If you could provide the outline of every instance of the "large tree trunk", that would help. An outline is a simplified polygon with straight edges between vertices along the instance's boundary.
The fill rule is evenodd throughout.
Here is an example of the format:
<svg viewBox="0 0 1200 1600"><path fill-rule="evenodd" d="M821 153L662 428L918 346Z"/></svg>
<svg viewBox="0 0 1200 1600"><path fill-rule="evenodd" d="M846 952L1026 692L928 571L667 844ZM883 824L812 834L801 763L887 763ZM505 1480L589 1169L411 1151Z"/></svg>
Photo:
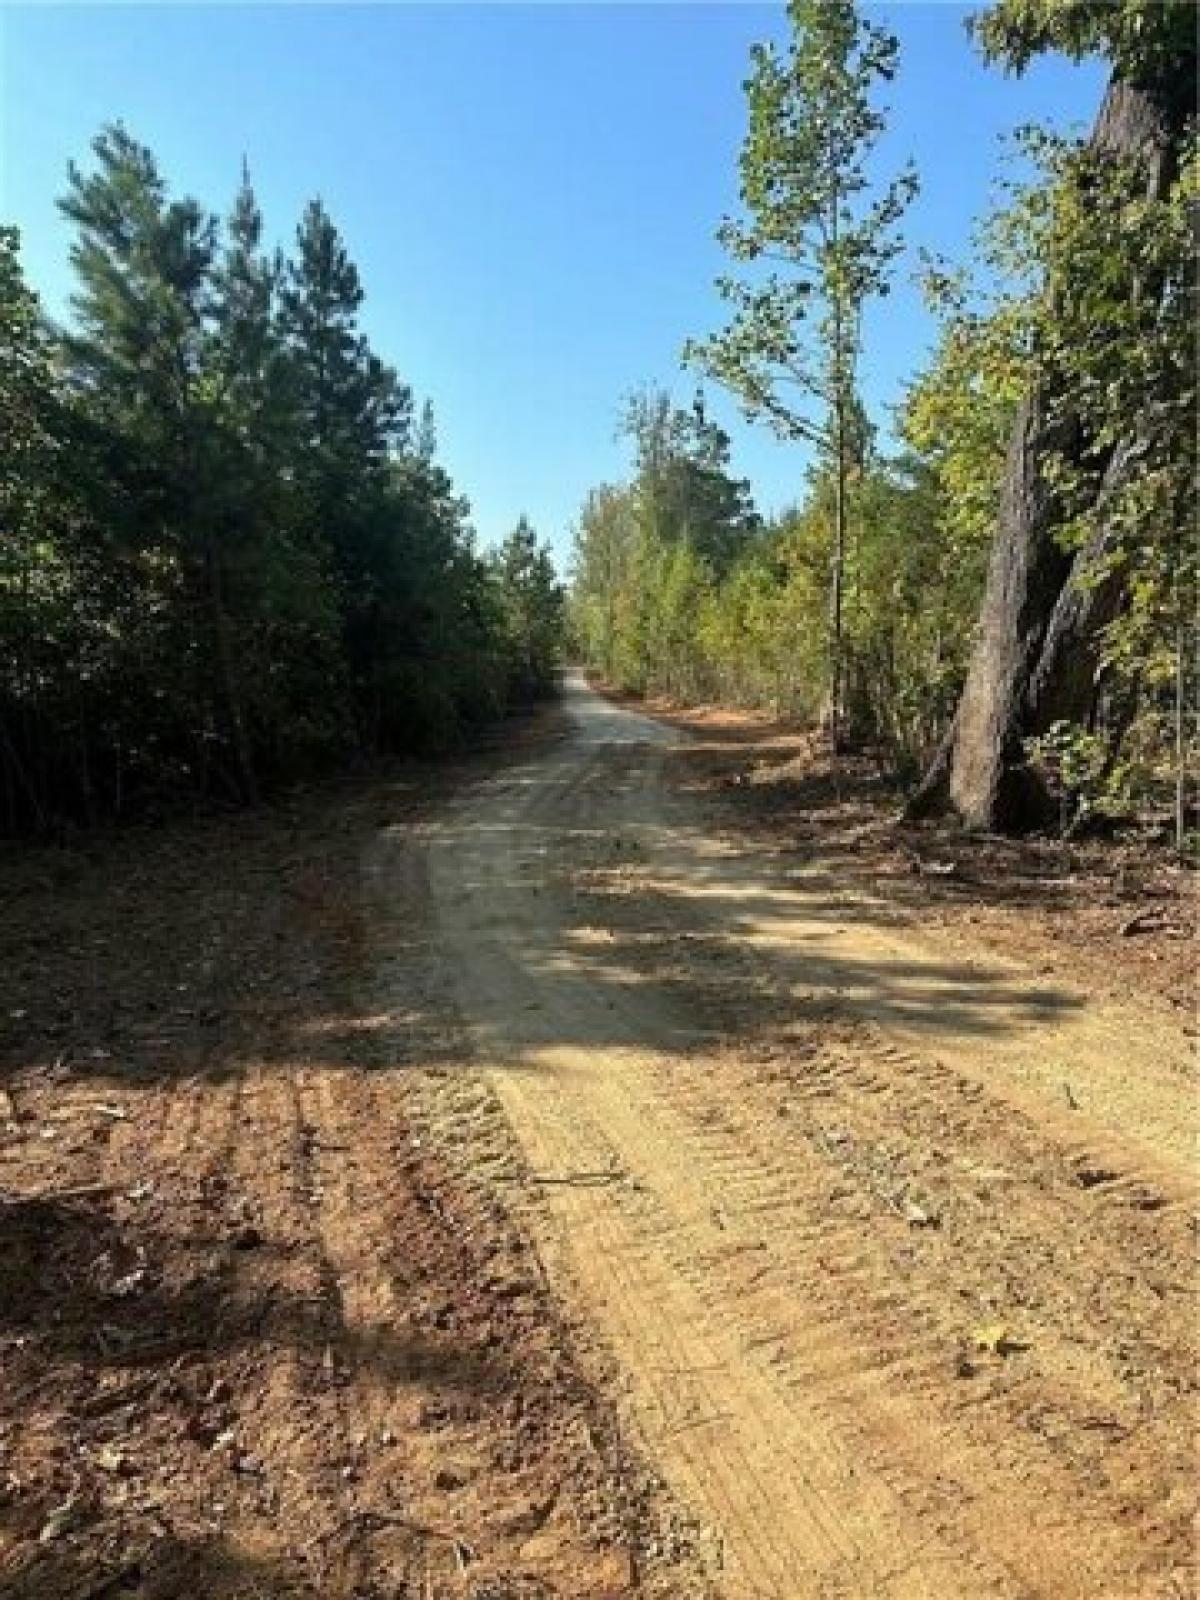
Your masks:
<svg viewBox="0 0 1200 1600"><path fill-rule="evenodd" d="M1073 560L1054 541L1054 502L1041 474L1047 455L1072 444L1046 422L1044 398L1035 395L1022 404L1008 458L998 532L994 545L977 638L956 721L957 730L949 774L949 799L969 826L1001 829L1046 820L1040 787L1024 761L1022 740L1029 731L1024 714L1026 691L1040 654L1050 617L1069 577Z"/></svg>
<svg viewBox="0 0 1200 1600"><path fill-rule="evenodd" d="M1034 391L1019 409L1007 463L999 517L972 660L954 724L909 808L911 815L924 814L949 802L968 826L987 830L1018 831L1049 822L1055 812L1043 783L1024 759L1024 741L1059 720L1087 721L1096 691L1098 634L1120 606L1120 594L1112 583L1095 586L1086 580L1098 552L1094 546L1069 556L1056 541L1057 508L1044 474L1049 457L1083 449L1083 429L1074 421L1049 421L1049 395ZM1090 141L1095 152L1141 161L1151 193L1164 194L1174 175L1181 133L1196 100L1192 63L1182 63L1170 82L1134 84L1114 78L1106 94ZM1111 492L1114 474L1124 471L1127 450L1116 450L1104 469L1098 496Z"/></svg>

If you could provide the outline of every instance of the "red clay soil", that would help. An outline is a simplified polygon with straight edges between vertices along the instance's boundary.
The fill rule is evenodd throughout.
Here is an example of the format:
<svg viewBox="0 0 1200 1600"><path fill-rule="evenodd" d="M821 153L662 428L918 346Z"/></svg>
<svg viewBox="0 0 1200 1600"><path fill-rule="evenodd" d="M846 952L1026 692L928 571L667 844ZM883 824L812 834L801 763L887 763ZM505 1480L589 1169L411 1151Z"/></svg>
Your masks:
<svg viewBox="0 0 1200 1600"><path fill-rule="evenodd" d="M464 1176L506 1138L487 1091L469 1071L422 940L424 882L414 868L405 902L373 907L360 868L365 841L390 828L396 843L472 768L470 762L310 796L258 814L199 821L0 860L0 1589L6 1600L147 1600L301 1596L497 1600L693 1593L654 1483L623 1445L611 1405L578 1360L533 1251L497 1188ZM448 1104L473 1107L462 1149L440 1152L422 1136L423 1120ZM382 939L389 964L386 1004L376 992ZM526 739L552 736L552 718L525 730Z"/></svg>

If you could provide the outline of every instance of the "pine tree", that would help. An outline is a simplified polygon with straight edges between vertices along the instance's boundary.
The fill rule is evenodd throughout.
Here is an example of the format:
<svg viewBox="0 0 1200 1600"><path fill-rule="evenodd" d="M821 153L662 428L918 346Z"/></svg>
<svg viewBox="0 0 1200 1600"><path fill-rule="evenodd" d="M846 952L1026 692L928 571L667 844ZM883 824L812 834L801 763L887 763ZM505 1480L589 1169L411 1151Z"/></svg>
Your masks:
<svg viewBox="0 0 1200 1600"><path fill-rule="evenodd" d="M653 537L670 543L684 540L717 577L729 570L758 526L747 480L732 477L729 435L708 417L702 392L697 392L690 411L674 407L666 391L649 389L633 396L626 405L620 431L633 442L636 460L635 488L644 529Z"/></svg>
<svg viewBox="0 0 1200 1600"><path fill-rule="evenodd" d="M342 647L361 714L360 736L372 741L381 723L377 684L382 624L379 607L401 556L388 546L400 535L396 518L386 512L391 457L409 445L411 393L374 354L357 321L363 298L360 276L320 199L309 203L296 234L296 255L286 264L281 292L280 326L285 342L298 417L293 468L304 522L310 537L328 551L337 583L342 623Z"/></svg>
<svg viewBox="0 0 1200 1600"><path fill-rule="evenodd" d="M133 544L162 542L179 580L177 624L192 634L197 648L182 694L195 701L200 723L215 722L233 763L225 777L236 794L253 800L258 787L227 602L225 559L213 503L219 480L213 428L209 311L218 232L216 220L192 199L170 200L153 156L118 124L105 129L94 142L95 169L87 175L72 163L61 209L80 231L71 255L80 286L73 300L80 331L66 340L75 378L85 388L90 409L120 437L120 451L134 475L128 503L134 521Z"/></svg>
<svg viewBox="0 0 1200 1600"><path fill-rule="evenodd" d="M372 352L357 323L363 295L359 274L320 199L311 201L296 234L297 255L286 266L281 298L281 325L292 361L305 455L311 464L309 474L320 487L323 512L331 511L329 489L367 482L385 466L389 453L406 441L411 409L410 393Z"/></svg>
<svg viewBox="0 0 1200 1600"><path fill-rule="evenodd" d="M505 633L510 698L521 702L547 694L553 688L561 655L565 598L555 575L549 551L539 545L536 533L524 514L489 562L491 575L498 588Z"/></svg>
<svg viewBox="0 0 1200 1600"><path fill-rule="evenodd" d="M71 625L62 582L57 580L62 570L60 493L61 419L52 346L44 325L38 299L25 282L19 258L19 236L15 228L0 227L0 493L0 747L4 823L11 832L23 825L44 826L47 800L41 767L49 754L39 736L44 697L58 643Z"/></svg>
<svg viewBox="0 0 1200 1600"><path fill-rule="evenodd" d="M246 163L225 231L225 245L213 273L211 364L219 466L212 514L220 523L228 606L235 619L239 671L259 729L272 729L267 757L276 774L308 769L329 747L338 748L348 724L341 659L341 624L330 554L302 515L294 473L301 423L293 369L280 327L278 302L283 262L263 251L261 215Z"/></svg>
<svg viewBox="0 0 1200 1600"><path fill-rule="evenodd" d="M431 412L410 438L410 393L375 355L358 324L363 288L332 222L318 203L307 209L291 265L263 248L263 221L246 169L224 230L196 201L172 197L151 152L118 125L101 131L86 169L72 166L62 211L75 225L75 322L63 335L48 327L20 274L14 234L0 230L0 646L0 830L52 830L60 820L153 813L212 799L242 801L348 753L449 744L473 721L503 710L517 638L539 683L548 657L542 622L554 581L544 551L509 585L527 632L520 635L489 566L475 553L467 505L436 458Z"/></svg>

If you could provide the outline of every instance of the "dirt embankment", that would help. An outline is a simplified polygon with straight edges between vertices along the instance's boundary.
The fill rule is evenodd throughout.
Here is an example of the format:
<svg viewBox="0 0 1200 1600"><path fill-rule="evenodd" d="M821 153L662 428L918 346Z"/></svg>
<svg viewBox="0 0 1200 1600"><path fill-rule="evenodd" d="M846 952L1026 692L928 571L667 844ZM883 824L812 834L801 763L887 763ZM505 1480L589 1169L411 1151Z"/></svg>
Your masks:
<svg viewBox="0 0 1200 1600"><path fill-rule="evenodd" d="M404 769L392 781L327 793L274 810L0 860L0 1592L9 1600L231 1600L235 1597L614 1597L658 1589L655 1572L673 1543L654 1484L627 1451L608 1402L579 1364L532 1247L488 1173L509 1139L491 1093L470 1070L431 948L419 830L455 786L517 748L454 768ZM429 1119L456 1127L453 1149L430 1142ZM387 849L386 894L362 869ZM552 716L523 730L533 744L556 735Z"/></svg>

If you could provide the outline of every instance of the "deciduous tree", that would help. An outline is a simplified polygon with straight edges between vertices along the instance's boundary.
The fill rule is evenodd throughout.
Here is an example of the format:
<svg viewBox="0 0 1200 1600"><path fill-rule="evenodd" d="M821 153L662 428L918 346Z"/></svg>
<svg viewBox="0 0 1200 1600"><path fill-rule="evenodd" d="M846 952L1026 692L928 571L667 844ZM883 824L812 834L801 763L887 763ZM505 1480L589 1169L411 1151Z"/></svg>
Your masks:
<svg viewBox="0 0 1200 1600"><path fill-rule="evenodd" d="M756 45L747 85L749 128L740 159L742 218L725 220L718 237L744 273L720 279L718 287L733 309L732 320L720 334L687 345L686 356L736 392L750 416L765 418L783 438L807 444L832 465L835 498L829 593L829 723L836 744L842 727L844 587L852 474L865 453L864 419L858 385L863 310L872 297L887 293L890 269L900 248L898 225L917 185L911 169L881 186L873 183L867 165L886 123L874 95L895 73L899 46L891 33L862 15L853 0L789 0L790 37L785 49Z"/></svg>
<svg viewBox="0 0 1200 1600"><path fill-rule="evenodd" d="M913 803L919 812L949 799L967 823L982 828L1020 829L1050 818L1055 808L1042 775L1028 759L1030 741L1061 722L1087 724L1096 716L1108 629L1136 591L1129 582L1139 551L1178 544L1180 485L1191 480L1190 424L1176 425L1190 407L1188 326L1193 259L1179 226L1189 207L1196 86L1195 11L1189 0L999 0L983 14L977 32L986 56L1018 73L1043 50L1106 54L1112 66L1109 86L1088 144L1056 157L1043 194L1040 268L1044 279L1034 329L1035 375L1015 417L975 650L954 724Z"/></svg>

